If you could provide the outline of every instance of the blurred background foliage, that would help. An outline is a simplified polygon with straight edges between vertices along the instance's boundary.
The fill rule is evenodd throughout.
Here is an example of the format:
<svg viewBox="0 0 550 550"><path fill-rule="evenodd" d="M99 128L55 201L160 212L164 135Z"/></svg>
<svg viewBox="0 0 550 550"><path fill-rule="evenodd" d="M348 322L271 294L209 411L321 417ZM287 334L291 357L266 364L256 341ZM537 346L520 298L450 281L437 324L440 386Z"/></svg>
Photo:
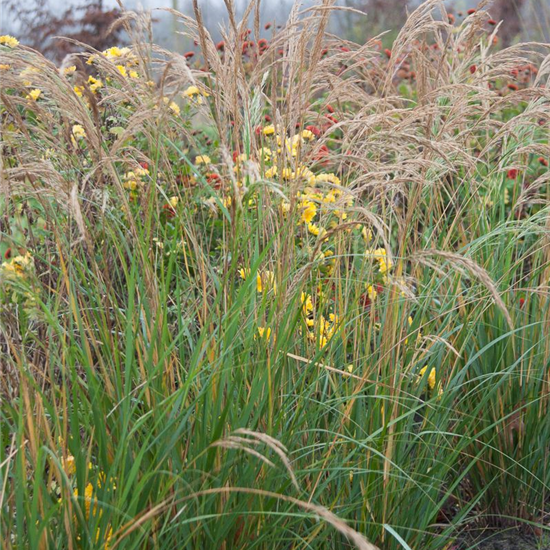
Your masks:
<svg viewBox="0 0 550 550"><path fill-rule="evenodd" d="M36 49L55 61L60 62L69 54L83 49L72 41L82 42L100 50L112 45L128 42L121 27L112 26L121 12L117 0L75 0L69 3L58 0L32 0L25 4L17 0L4 0L0 6L0 32L17 36L20 41ZM337 0L336 4L343 8L332 13L330 31L342 38L362 44L371 37L383 33L384 46L389 47L411 11L418 6L420 0ZM498 37L504 47L516 42L535 41L550 42L550 0L494 0L490 5L490 13L494 20L501 23ZM183 53L194 46L173 30L178 30L178 22L163 8L172 8L189 15L193 13L192 0L131 0L122 3L125 9L136 9L153 10L153 28L157 44ZM269 30L262 28L263 33L267 39L279 24L285 22L295 0L263 0L260 11L262 22L273 22ZM220 37L220 25L225 24L226 14L222 0L199 0L206 26L215 40ZM459 20L480 4L477 0L446 0L447 11ZM240 18L246 9L249 0L235 0L236 13ZM312 4L312 0L305 0L301 3L304 9Z"/></svg>

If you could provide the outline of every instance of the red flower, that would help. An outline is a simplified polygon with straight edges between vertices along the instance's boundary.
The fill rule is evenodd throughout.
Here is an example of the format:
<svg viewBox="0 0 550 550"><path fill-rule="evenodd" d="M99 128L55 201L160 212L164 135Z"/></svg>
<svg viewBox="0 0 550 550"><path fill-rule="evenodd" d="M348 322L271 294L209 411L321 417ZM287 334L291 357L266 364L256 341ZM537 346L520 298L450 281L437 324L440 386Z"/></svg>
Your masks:
<svg viewBox="0 0 550 550"><path fill-rule="evenodd" d="M384 52L388 58L391 58L392 54L392 51L390 49L386 48L384 51Z"/></svg>
<svg viewBox="0 0 550 550"><path fill-rule="evenodd" d="M239 151L234 151L232 156L234 164L237 160L237 157L240 155Z"/></svg>
<svg viewBox="0 0 550 550"><path fill-rule="evenodd" d="M448 14L448 21L451 25L455 23L455 16L452 14Z"/></svg>
<svg viewBox="0 0 550 550"><path fill-rule="evenodd" d="M475 12L476 14L476 9L469 9L468 11L467 9L467 14L470 15L474 14Z"/></svg>
<svg viewBox="0 0 550 550"><path fill-rule="evenodd" d="M283 49L279 49L278 52L279 55L282 56L284 55L284 51Z"/></svg>
<svg viewBox="0 0 550 550"><path fill-rule="evenodd" d="M326 48L322 50L321 55L321 56L325 56L328 52L328 48L327 50Z"/></svg>
<svg viewBox="0 0 550 550"><path fill-rule="evenodd" d="M176 212L172 205L168 203L167 203L163 205L163 212L167 218L173 218L176 214Z"/></svg>
<svg viewBox="0 0 550 550"><path fill-rule="evenodd" d="M477 67L474 63L474 65L471 65L469 69L471 74L473 74L477 71Z"/></svg>
<svg viewBox="0 0 550 550"><path fill-rule="evenodd" d="M513 83L509 83L507 87L511 90L513 91L517 91L519 89L517 84Z"/></svg>
<svg viewBox="0 0 550 550"><path fill-rule="evenodd" d="M196 52L190 51L189 51L185 53L184 56L186 59L190 59L190 58L194 57L195 53Z"/></svg>
<svg viewBox="0 0 550 550"><path fill-rule="evenodd" d="M539 157L538 161L539 161L540 164L548 168L549 164L548 160L543 157Z"/></svg>
<svg viewBox="0 0 550 550"><path fill-rule="evenodd" d="M139 162L139 164L143 169L148 170L149 166L147 162L143 161Z"/></svg>
<svg viewBox="0 0 550 550"><path fill-rule="evenodd" d="M489 19L488 22L489 25L495 26L497 24L496 20L492 19Z"/></svg>
<svg viewBox="0 0 550 550"><path fill-rule="evenodd" d="M225 47L225 45L224 41L221 41L216 44L216 50L220 51L224 51Z"/></svg>
<svg viewBox="0 0 550 550"><path fill-rule="evenodd" d="M521 308L524 306L525 302L525 298L521 297L519 300L519 304Z"/></svg>
<svg viewBox="0 0 550 550"><path fill-rule="evenodd" d="M340 47L341 51L346 52L350 52L350 49L344 46L342 46Z"/></svg>
<svg viewBox="0 0 550 550"><path fill-rule="evenodd" d="M260 50L264 50L267 49L268 45L268 41L266 39L262 38L258 40L258 48L259 46Z"/></svg>
<svg viewBox="0 0 550 550"><path fill-rule="evenodd" d="M333 113L335 112L333 107L329 104L327 104L326 108L328 112L332 114Z"/></svg>
<svg viewBox="0 0 550 550"><path fill-rule="evenodd" d="M267 113L264 117L265 121L267 122L271 122L272 119L270 115L268 114Z"/></svg>
<svg viewBox="0 0 550 550"><path fill-rule="evenodd" d="M12 254L11 247L8 247L4 254L4 257L7 261L11 256L11 252Z"/></svg>
<svg viewBox="0 0 550 550"><path fill-rule="evenodd" d="M338 120L334 117L330 115L327 115L326 118L334 124L338 123Z"/></svg>
<svg viewBox="0 0 550 550"><path fill-rule="evenodd" d="M518 169L514 168L512 168L508 170L507 174L507 178L510 179L515 180L518 176Z"/></svg>
<svg viewBox="0 0 550 550"><path fill-rule="evenodd" d="M321 134L321 132L319 128L313 125L308 125L307 127L306 125L306 130L308 130L312 132L316 137L319 137Z"/></svg>
<svg viewBox="0 0 550 550"><path fill-rule="evenodd" d="M266 29L264 30L269 30L271 28L272 24L273 23L266 23L264 27Z"/></svg>
<svg viewBox="0 0 550 550"><path fill-rule="evenodd" d="M314 160L320 160L328 156L329 156L330 152L328 148L324 143L319 149L314 156Z"/></svg>

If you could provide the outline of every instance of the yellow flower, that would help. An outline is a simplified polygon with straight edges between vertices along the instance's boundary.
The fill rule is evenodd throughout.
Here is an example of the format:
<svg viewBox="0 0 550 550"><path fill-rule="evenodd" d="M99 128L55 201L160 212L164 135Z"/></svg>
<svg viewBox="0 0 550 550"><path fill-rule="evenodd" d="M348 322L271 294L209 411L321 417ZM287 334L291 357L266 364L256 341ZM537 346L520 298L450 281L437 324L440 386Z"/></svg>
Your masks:
<svg viewBox="0 0 550 550"><path fill-rule="evenodd" d="M320 174L315 177L316 183L331 183L334 185L340 185L340 180L335 174L331 173L326 173L328 174Z"/></svg>
<svg viewBox="0 0 550 550"><path fill-rule="evenodd" d="M134 70L130 70L129 74L130 78L135 79L139 78L139 74L138 72Z"/></svg>
<svg viewBox="0 0 550 550"><path fill-rule="evenodd" d="M180 107L173 101L172 100L169 104L169 98L165 97L164 96L163 100L165 104L168 104L168 106L176 116L180 116Z"/></svg>
<svg viewBox="0 0 550 550"><path fill-rule="evenodd" d="M103 84L101 80L97 79L90 75L88 79L88 83L90 84L90 90L94 93L103 86Z"/></svg>
<svg viewBox="0 0 550 550"><path fill-rule="evenodd" d="M0 274L9 279L18 278L24 278L26 273L33 267L33 259L29 251L24 255L18 255L9 260L3 262L0 266Z"/></svg>
<svg viewBox="0 0 550 550"><path fill-rule="evenodd" d="M66 459L63 460L63 469L66 473L68 475L74 475L76 472L76 462L74 456L70 455L68 455Z"/></svg>
<svg viewBox="0 0 550 550"><path fill-rule="evenodd" d="M179 197L175 196L173 196L169 199L169 203L172 208L176 208L177 205L179 201Z"/></svg>
<svg viewBox="0 0 550 550"><path fill-rule="evenodd" d="M11 48L14 48L19 45L19 41L14 37L9 35L2 35L4 36L0 36L0 44L3 44Z"/></svg>
<svg viewBox="0 0 550 550"><path fill-rule="evenodd" d="M36 89L31 90L27 96L26 95L26 99L34 101L37 101L41 94L42 93L40 89L36 88Z"/></svg>
<svg viewBox="0 0 550 550"><path fill-rule="evenodd" d="M262 327L258 327L258 331L260 338L264 338L264 336L266 340L269 340L271 333L271 328L269 327L266 328Z"/></svg>
<svg viewBox="0 0 550 550"><path fill-rule="evenodd" d="M308 225L308 229L309 233L313 234L314 236L318 236L320 233L320 229L316 224L310 223Z"/></svg>
<svg viewBox="0 0 550 550"><path fill-rule="evenodd" d="M385 274L391 269L393 265L391 261L387 257L387 253L385 248L380 248L376 249L371 249L366 251L365 254L366 256L377 260L379 264L379 269L380 273Z"/></svg>
<svg viewBox="0 0 550 550"><path fill-rule="evenodd" d="M265 171L265 177L269 179L272 179L276 177L277 176L278 170L276 166L274 166Z"/></svg>
<svg viewBox="0 0 550 550"><path fill-rule="evenodd" d="M121 48L114 46L102 52L102 55L109 59L111 59L123 57L127 55L131 52L130 48L127 47Z"/></svg>
<svg viewBox="0 0 550 550"><path fill-rule="evenodd" d="M209 156L205 155L200 155L195 158L195 164L199 165L202 164L210 164L211 162L211 160Z"/></svg>
<svg viewBox="0 0 550 550"><path fill-rule="evenodd" d="M123 65L116 65L116 67L120 74L124 77L128 76L127 75L127 71L125 66Z"/></svg>
<svg viewBox="0 0 550 550"><path fill-rule="evenodd" d="M436 381L436 369L432 368L429 374L428 379L428 385L431 390L435 389ZM419 374L420 378L422 378L426 372L428 367L424 366L420 371Z"/></svg>
<svg viewBox="0 0 550 550"><path fill-rule="evenodd" d="M240 268L238 272L241 278L244 280L249 276L251 271L250 268Z"/></svg>
<svg viewBox="0 0 550 550"><path fill-rule="evenodd" d="M198 104L202 104L202 97L208 97L209 95L208 93L196 86L192 85L187 88L182 94L183 98L194 99Z"/></svg>
<svg viewBox="0 0 550 550"><path fill-rule="evenodd" d="M275 132L275 127L272 125L268 125L262 129L262 133L266 136L269 136L274 134Z"/></svg>
<svg viewBox="0 0 550 550"><path fill-rule="evenodd" d="M79 124L75 124L72 128L72 133L74 137L79 138L85 138L86 134L84 128Z"/></svg>
<svg viewBox="0 0 550 550"><path fill-rule="evenodd" d="M301 137L306 140L311 141L315 138L315 135L309 130L303 130L301 134Z"/></svg>
<svg viewBox="0 0 550 550"><path fill-rule="evenodd" d="M79 86L75 85L73 89L76 94L78 97L82 97L84 88L81 86Z"/></svg>
<svg viewBox="0 0 550 550"><path fill-rule="evenodd" d="M306 224L310 224L312 220L315 216L317 212L317 208L316 204L310 201L303 201L301 205L303 209L301 217L301 221Z"/></svg>
<svg viewBox="0 0 550 550"><path fill-rule="evenodd" d="M301 294L301 300L304 313L307 315L312 312L313 312L313 306L312 299L310 295L303 292Z"/></svg>

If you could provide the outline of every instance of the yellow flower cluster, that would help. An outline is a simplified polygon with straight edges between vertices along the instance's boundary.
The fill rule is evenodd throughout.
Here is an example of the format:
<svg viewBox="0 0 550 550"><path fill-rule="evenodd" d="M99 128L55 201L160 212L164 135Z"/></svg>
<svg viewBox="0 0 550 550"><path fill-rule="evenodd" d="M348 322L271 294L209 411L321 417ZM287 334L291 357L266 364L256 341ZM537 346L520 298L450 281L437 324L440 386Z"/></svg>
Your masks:
<svg viewBox="0 0 550 550"><path fill-rule="evenodd" d="M24 255L18 255L8 260L5 260L0 266L0 274L6 279L10 279L12 280L26 277L31 272L34 267L34 261L29 251Z"/></svg>
<svg viewBox="0 0 550 550"><path fill-rule="evenodd" d="M139 167L131 171L125 173L123 177L123 187L134 193L144 186L147 176L149 176L149 170L145 168Z"/></svg>
<svg viewBox="0 0 550 550"><path fill-rule="evenodd" d="M14 37L10 35L3 35L1 36L0 37L0 44L12 48L14 48L19 45L19 41Z"/></svg>
<svg viewBox="0 0 550 550"><path fill-rule="evenodd" d="M393 266L393 264L389 258L387 252L385 248L380 248L376 249L370 249L365 252L366 257L374 259L378 261L379 267L379 271L382 275L386 275L390 271Z"/></svg>
<svg viewBox="0 0 550 550"><path fill-rule="evenodd" d="M182 92L182 95L184 98L192 100L199 105L203 103L203 98L210 96L206 91L194 85L192 85Z"/></svg>

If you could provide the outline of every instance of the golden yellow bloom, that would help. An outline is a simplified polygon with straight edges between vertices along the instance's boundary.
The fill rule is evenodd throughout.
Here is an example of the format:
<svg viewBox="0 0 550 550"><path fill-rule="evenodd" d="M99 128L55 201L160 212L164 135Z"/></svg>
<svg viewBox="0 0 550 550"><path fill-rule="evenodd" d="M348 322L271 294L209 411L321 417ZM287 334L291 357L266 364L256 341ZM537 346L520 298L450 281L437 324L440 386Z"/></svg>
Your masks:
<svg viewBox="0 0 550 550"><path fill-rule="evenodd" d="M124 77L128 76L127 75L127 71L125 66L123 65L116 65L116 67L120 74Z"/></svg>
<svg viewBox="0 0 550 550"><path fill-rule="evenodd" d="M63 74L68 76L69 75L74 74L76 71L76 67L77 66L73 65L63 69Z"/></svg>
<svg viewBox="0 0 550 550"><path fill-rule="evenodd" d="M379 269L380 273L385 274L391 269L393 265L391 261L387 256L387 252L386 252L385 248L379 248L377 249L371 249L366 251L365 254L366 256L377 260L379 264Z"/></svg>
<svg viewBox="0 0 550 550"><path fill-rule="evenodd" d="M171 208L176 208L176 205L177 207L179 201L179 197L176 196L172 196L169 200L169 204L173 207Z"/></svg>
<svg viewBox="0 0 550 550"><path fill-rule="evenodd" d="M123 57L131 53L131 49L127 47L121 48L114 46L102 52L102 55L106 57L108 59L113 59Z"/></svg>
<svg viewBox="0 0 550 550"><path fill-rule="evenodd" d="M275 132L275 127L272 125L268 125L262 129L262 133L266 136L269 136L274 134Z"/></svg>
<svg viewBox="0 0 550 550"><path fill-rule="evenodd" d="M310 224L312 220L315 216L317 212L317 208L316 204L310 201L302 201L301 206L303 208L301 216L301 221L306 224Z"/></svg>
<svg viewBox="0 0 550 550"><path fill-rule="evenodd" d="M428 385L431 390L435 389L436 381L436 369L432 368L428 376ZM419 376L422 378L426 372L428 367L424 366L419 372Z"/></svg>
<svg viewBox="0 0 550 550"><path fill-rule="evenodd" d="M312 299L310 295L303 292L301 294L301 298L302 306L304 313L307 315L312 312L313 312L313 306Z"/></svg>
<svg viewBox="0 0 550 550"><path fill-rule="evenodd" d="M264 338L264 336L266 340L269 340L271 333L271 329L270 327L264 328L266 327L258 327L258 331L260 338Z"/></svg>
<svg viewBox="0 0 550 550"><path fill-rule="evenodd" d="M209 156L205 155L200 155L195 158L195 164L199 165L202 164L210 164L211 162L211 160Z"/></svg>
<svg viewBox="0 0 550 550"><path fill-rule="evenodd" d="M198 104L202 104L202 97L207 97L210 95L205 91L200 89L199 87L192 85L187 88L182 94L183 97L186 98L195 100Z"/></svg>
<svg viewBox="0 0 550 550"><path fill-rule="evenodd" d="M75 85L73 89L76 94L78 97L82 97L84 88L81 86L79 86Z"/></svg>
<svg viewBox="0 0 550 550"><path fill-rule="evenodd" d="M72 128L72 133L75 138L85 138L86 134L84 128L79 124L74 124Z"/></svg>
<svg viewBox="0 0 550 550"><path fill-rule="evenodd" d="M37 88L30 91L28 95L27 93L26 99L34 101L37 101L41 95L41 93L42 93L40 89Z"/></svg>
<svg viewBox="0 0 550 550"><path fill-rule="evenodd" d="M88 83L90 84L90 90L94 93L103 86L102 80L98 79L97 79L90 75L88 79Z"/></svg>
<svg viewBox="0 0 550 550"><path fill-rule="evenodd" d="M265 174L264 174L266 178L271 179L275 178L277 176L278 170L276 166L274 166L265 171Z"/></svg>
<svg viewBox="0 0 550 550"><path fill-rule="evenodd" d="M14 48L19 45L19 41L14 37L9 35L4 35L0 36L0 44L2 44L11 48Z"/></svg>
<svg viewBox="0 0 550 550"><path fill-rule="evenodd" d="M129 73L130 78L135 79L139 78L139 74L138 72L134 70L130 70Z"/></svg>
<svg viewBox="0 0 550 550"><path fill-rule="evenodd" d="M315 135L309 130L303 130L301 134L301 137L306 140L311 141L315 138Z"/></svg>
<svg viewBox="0 0 550 550"><path fill-rule="evenodd" d="M163 100L165 104L168 104L168 106L176 116L180 116L180 107L173 101L169 102L169 98L165 97L164 96Z"/></svg>

